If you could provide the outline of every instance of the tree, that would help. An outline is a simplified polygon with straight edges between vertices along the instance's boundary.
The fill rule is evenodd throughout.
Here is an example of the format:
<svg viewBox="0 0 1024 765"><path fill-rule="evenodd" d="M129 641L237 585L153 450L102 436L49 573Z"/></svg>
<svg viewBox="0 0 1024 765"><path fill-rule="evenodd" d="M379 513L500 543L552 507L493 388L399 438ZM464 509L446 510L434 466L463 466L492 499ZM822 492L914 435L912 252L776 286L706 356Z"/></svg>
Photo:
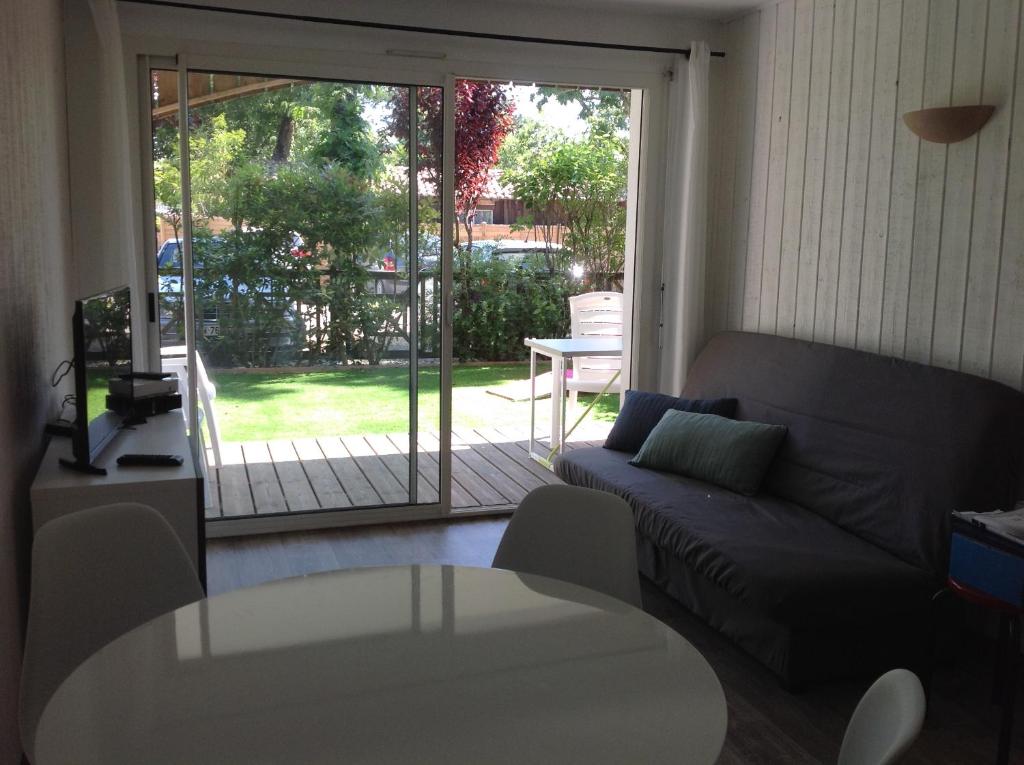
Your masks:
<svg viewBox="0 0 1024 765"><path fill-rule="evenodd" d="M468 244L472 243L472 220L478 201L487 187L491 170L498 164L500 148L514 125L514 106L504 85L500 83L468 80L457 80L455 88L455 162L454 183L456 216L465 226ZM418 88L418 109L421 128L418 157L419 165L437 190L441 187L440 149L443 144L443 91L439 88ZM408 89L400 89L392 99L392 113L388 123L395 136L409 141ZM456 227L456 245L459 240L459 233Z"/></svg>
<svg viewBox="0 0 1024 765"><path fill-rule="evenodd" d="M345 168L358 177L375 178L383 168L380 149L375 145L368 123L363 115L363 106L356 92L349 89L337 92L327 110L327 124L322 138L313 149L313 156Z"/></svg>
<svg viewBox="0 0 1024 765"><path fill-rule="evenodd" d="M394 150L377 141L363 113L366 104L383 100L381 88L342 83L295 83L283 88L194 108L190 126L197 315L217 316L217 335L199 335L205 353L220 364L268 366L303 348L313 360L322 356L342 361L354 358L376 361L388 346L401 315L400 305L367 293L367 262L407 220L407 210L390 203L400 190L393 189L381 155ZM176 144L162 127L160 144L155 143L156 194L161 210L179 233L181 197ZM204 223L219 220L216 237Z"/></svg>
<svg viewBox="0 0 1024 765"><path fill-rule="evenodd" d="M588 122L592 129L601 132L611 132L626 133L629 127L630 93L626 90L587 88L570 88L540 85L530 97L541 109L552 99L561 104L575 103L580 108L580 117Z"/></svg>
<svg viewBox="0 0 1024 765"><path fill-rule="evenodd" d="M193 129L190 136L193 209L193 223L196 228L203 227L212 215L211 210L222 206L221 196L228 176L232 170L243 158L244 130L230 130L224 117L220 115ZM176 239L180 239L180 228L182 218L180 160L175 128L175 141L165 141L160 147L162 151L154 156L154 192L158 207L157 214L171 225Z"/></svg>
<svg viewBox="0 0 1024 765"><path fill-rule="evenodd" d="M576 262L583 266L587 281L596 289L608 289L624 263L626 170L627 156L625 139L613 133L592 129L582 137L573 139L560 132L533 130L522 144L512 146L502 159L503 180L526 206L528 215L549 221L556 219L567 228L564 242ZM510 149L520 149L514 155Z"/></svg>
<svg viewBox="0 0 1024 765"><path fill-rule="evenodd" d="M368 116L376 104L386 103L396 88L339 83L294 81L283 87L195 107L191 112L192 178L197 315L217 316L217 335L198 335L206 357L219 364L265 366L291 361L300 350L310 362L365 360L376 364L402 329L407 309L407 294L378 295L369 269L390 249L399 254L409 250L408 199L407 151L393 135L372 129ZM179 224L181 199L176 126L164 119L154 140L159 210ZM420 198L420 252L437 245L437 209L429 198Z"/></svg>
<svg viewBox="0 0 1024 765"><path fill-rule="evenodd" d="M611 134L594 132L582 139L562 145L556 153L556 165L563 165L568 182L563 188L559 202L564 213L567 230L565 242L575 258L584 268L585 277L593 288L600 290L612 289L614 280L624 267L626 218L625 211L627 156L625 143Z"/></svg>
<svg viewBox="0 0 1024 765"><path fill-rule="evenodd" d="M499 168L504 182L512 187L516 199L524 204L525 212L512 226L518 230L530 228L543 240L548 268L551 273L561 269L562 265L555 256L555 250L552 246L561 223L561 211L558 204L558 191L544 175L526 172L527 168L537 165L540 155L564 140L565 136L549 126L530 120L519 124L502 146L500 153Z"/></svg>

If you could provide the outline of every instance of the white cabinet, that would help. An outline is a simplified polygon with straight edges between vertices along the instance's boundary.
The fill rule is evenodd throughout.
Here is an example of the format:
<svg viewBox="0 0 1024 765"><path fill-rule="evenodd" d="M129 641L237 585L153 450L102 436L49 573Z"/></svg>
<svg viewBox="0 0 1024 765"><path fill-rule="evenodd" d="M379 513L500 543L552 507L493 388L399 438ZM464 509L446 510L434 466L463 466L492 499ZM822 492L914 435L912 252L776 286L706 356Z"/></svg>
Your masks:
<svg viewBox="0 0 1024 765"><path fill-rule="evenodd" d="M31 499L34 530L56 517L90 507L128 501L146 504L159 511L176 532L192 559L205 587L205 523L203 515L203 482L195 462L186 433L185 421L181 409L151 417L144 423L123 429L106 447L94 463L108 471L106 475L90 475L59 465L59 458L71 458L70 438L53 436L31 487ZM120 467L115 460L124 453L163 454L178 454L185 460L181 466L165 467ZM111 539L111 545L122 544L123 540Z"/></svg>

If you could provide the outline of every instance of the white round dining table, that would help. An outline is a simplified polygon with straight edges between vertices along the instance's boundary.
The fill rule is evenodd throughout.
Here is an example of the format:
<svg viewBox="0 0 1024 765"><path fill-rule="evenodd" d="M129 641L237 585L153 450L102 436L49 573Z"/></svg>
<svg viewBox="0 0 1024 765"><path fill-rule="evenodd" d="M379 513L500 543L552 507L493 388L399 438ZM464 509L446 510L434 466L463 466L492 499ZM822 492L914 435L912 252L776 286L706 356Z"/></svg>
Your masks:
<svg viewBox="0 0 1024 765"><path fill-rule="evenodd" d="M710 665L687 640L645 612L594 591L552 579L486 568L409 565L345 570L287 579L211 597L158 617L101 648L68 677L45 708L36 736L36 765L64 763L446 763L665 763L709 765L719 757L728 717L722 688Z"/></svg>

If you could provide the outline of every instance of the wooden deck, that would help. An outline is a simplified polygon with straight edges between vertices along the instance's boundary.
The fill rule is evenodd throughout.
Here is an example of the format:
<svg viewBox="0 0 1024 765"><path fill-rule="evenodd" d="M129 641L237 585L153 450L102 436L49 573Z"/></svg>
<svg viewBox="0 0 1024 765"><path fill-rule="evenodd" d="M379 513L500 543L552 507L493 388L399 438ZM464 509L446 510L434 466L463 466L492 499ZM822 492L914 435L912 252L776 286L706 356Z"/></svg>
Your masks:
<svg viewBox="0 0 1024 765"><path fill-rule="evenodd" d="M401 504L408 504L409 440L405 433L250 442L226 442L221 445L222 467L209 469L209 503L205 514L210 519ZM561 483L557 477L527 455L528 430L482 429L458 429L453 432L452 504L455 509L513 507L529 490L547 483ZM419 503L438 502L439 457L438 433L422 433L418 441L417 492ZM602 444L608 428L597 424L586 432L567 441L566 449Z"/></svg>

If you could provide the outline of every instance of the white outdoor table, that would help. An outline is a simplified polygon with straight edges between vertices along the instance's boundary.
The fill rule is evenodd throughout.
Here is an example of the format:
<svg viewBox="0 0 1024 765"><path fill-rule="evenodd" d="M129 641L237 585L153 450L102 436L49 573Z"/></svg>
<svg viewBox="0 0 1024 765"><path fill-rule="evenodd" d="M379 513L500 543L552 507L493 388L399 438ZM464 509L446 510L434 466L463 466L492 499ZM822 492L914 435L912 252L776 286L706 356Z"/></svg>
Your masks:
<svg viewBox="0 0 1024 765"><path fill-rule="evenodd" d="M541 339L529 338L524 341L530 349L531 406L529 454L534 459L548 465L548 457L534 452L535 434L536 360L537 354L550 357L552 365L551 415L549 452L561 453L565 436L565 360L577 357L622 356L622 337L584 338Z"/></svg>
<svg viewBox="0 0 1024 765"><path fill-rule="evenodd" d="M36 739L36 765L63 763L474 763L714 763L724 742L727 718L724 694L715 673L691 643L645 612L599 593L555 580L492 569L415 565L347 570L284 580L216 596L168 613L115 640L85 661L60 687L44 711Z"/></svg>

